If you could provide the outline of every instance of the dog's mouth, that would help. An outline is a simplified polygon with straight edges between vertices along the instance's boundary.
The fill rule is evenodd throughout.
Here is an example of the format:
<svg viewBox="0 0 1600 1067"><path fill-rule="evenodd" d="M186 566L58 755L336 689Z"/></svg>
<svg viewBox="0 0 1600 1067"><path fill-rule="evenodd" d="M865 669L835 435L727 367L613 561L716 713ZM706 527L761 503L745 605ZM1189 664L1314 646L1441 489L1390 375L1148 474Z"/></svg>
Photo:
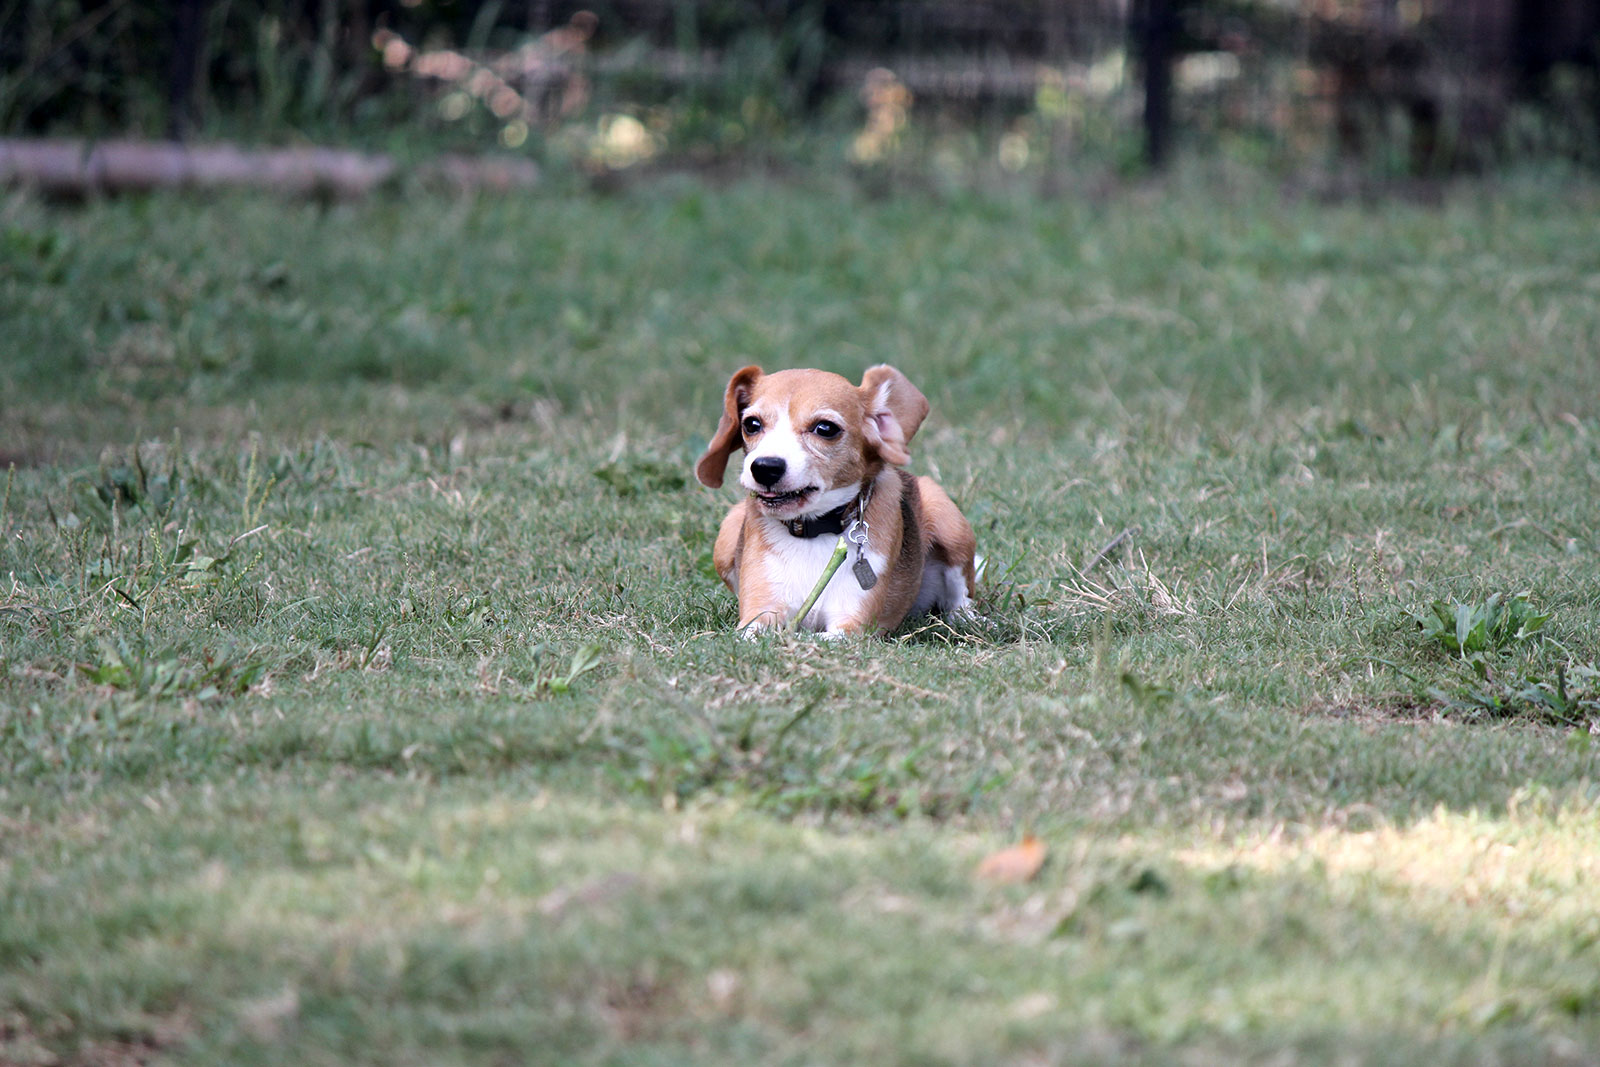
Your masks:
<svg viewBox="0 0 1600 1067"><path fill-rule="evenodd" d="M756 498L764 507L774 510L782 509L802 504L817 492L817 487L813 486L792 491L779 493L758 491L754 494Z"/></svg>

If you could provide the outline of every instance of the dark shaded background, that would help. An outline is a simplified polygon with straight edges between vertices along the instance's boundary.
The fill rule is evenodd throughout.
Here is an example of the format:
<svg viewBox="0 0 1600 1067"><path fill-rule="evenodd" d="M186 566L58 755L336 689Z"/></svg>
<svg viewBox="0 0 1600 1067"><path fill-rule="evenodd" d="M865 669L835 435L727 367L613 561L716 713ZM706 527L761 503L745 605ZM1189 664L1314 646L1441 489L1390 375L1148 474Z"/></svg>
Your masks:
<svg viewBox="0 0 1600 1067"><path fill-rule="evenodd" d="M527 101L536 133L601 107L631 111L667 105L698 115L682 129L716 128L718 116L744 117L742 136L817 122L859 105L869 71L887 67L913 97L920 118L997 127L1049 107L1058 94L1096 104L1096 66L1125 60L1122 95L1104 114L1158 165L1173 146L1242 139L1266 155L1314 147L1339 159L1377 159L1412 174L1477 169L1532 152L1593 163L1600 154L1600 0L988 0L772 0L750 3L679 0L268 0L17 0L0 8L0 130L10 135L234 136L257 141L361 138L421 120L448 81L386 63L380 43L394 36L418 53L451 49L486 65L512 56L532 57L505 77ZM717 140L701 132L678 143Z"/></svg>

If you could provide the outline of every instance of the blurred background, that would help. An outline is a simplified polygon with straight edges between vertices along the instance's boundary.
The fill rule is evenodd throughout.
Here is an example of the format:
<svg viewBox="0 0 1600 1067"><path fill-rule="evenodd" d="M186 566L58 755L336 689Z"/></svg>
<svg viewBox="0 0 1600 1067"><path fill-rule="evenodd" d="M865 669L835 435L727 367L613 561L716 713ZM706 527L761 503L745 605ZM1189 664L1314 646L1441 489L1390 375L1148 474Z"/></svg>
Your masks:
<svg viewBox="0 0 1600 1067"><path fill-rule="evenodd" d="M491 151L530 157L544 167L597 178L635 168L793 166L829 158L862 171L960 181L989 176L1050 180L1088 168L1115 175L1162 167L1187 154L1225 154L1267 167L1397 178L1475 172L1536 156L1591 167L1600 161L1600 0L598 0L0 0L0 135L219 139L271 146L329 142L400 152Z"/></svg>

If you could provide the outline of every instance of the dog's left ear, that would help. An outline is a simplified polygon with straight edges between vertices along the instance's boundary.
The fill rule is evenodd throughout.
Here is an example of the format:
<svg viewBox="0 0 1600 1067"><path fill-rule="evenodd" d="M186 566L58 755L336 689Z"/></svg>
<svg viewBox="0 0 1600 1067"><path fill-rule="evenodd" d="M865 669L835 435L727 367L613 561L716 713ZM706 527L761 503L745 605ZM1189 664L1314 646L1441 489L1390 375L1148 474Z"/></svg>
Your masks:
<svg viewBox="0 0 1600 1067"><path fill-rule="evenodd" d="M866 371L859 389L865 412L864 432L868 442L885 462L896 465L909 463L908 444L929 412L930 406L923 394L899 370L887 365L877 365Z"/></svg>
<svg viewBox="0 0 1600 1067"><path fill-rule="evenodd" d="M729 381L724 395L724 408L716 431L695 468L696 477L704 486L718 489L723 483L727 465L733 451L744 446L740 426L742 410L749 404L755 383L762 377L762 369L752 364L736 372Z"/></svg>

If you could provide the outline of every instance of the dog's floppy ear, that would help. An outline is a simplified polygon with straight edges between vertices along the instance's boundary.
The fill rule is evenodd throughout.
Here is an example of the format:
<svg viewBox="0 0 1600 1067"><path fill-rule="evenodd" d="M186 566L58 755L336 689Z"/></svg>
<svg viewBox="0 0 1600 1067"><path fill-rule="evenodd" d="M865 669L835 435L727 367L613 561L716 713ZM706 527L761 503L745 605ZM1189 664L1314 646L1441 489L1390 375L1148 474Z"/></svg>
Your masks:
<svg viewBox="0 0 1600 1067"><path fill-rule="evenodd" d="M750 365L736 372L730 380L725 391L724 406L717 429L695 469L697 479L706 487L717 488L722 485L728 461L733 451L743 446L740 422L742 410L748 405L755 384L763 374L760 366Z"/></svg>
<svg viewBox="0 0 1600 1067"><path fill-rule="evenodd" d="M887 365L877 365L867 370L859 387L865 414L864 433L868 442L885 462L902 466L910 461L906 446L930 410L928 400L899 370Z"/></svg>

